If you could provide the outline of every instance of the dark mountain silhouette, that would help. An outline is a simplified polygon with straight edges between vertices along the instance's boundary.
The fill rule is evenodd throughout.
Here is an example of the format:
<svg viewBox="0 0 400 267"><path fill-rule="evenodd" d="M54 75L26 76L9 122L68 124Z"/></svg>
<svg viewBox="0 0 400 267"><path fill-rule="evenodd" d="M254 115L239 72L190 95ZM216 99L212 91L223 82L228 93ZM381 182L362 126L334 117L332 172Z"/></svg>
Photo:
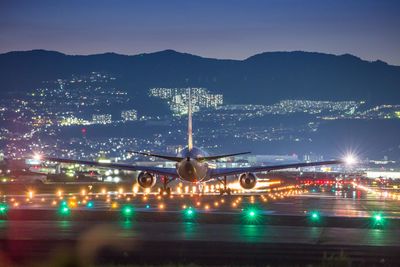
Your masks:
<svg viewBox="0 0 400 267"><path fill-rule="evenodd" d="M6 94L10 92L23 92L42 85L42 81L60 78L70 78L72 74L84 74L93 71L103 71L115 75L119 86L139 99L147 97L148 87L170 87L201 86L209 88L211 91L224 93L226 103L252 103L269 104L284 99L347 100L366 100L374 104L385 103L398 103L400 98L400 67L389 65L381 61L369 62L348 54L338 56L328 54L304 52L268 52L259 54L243 60L225 60L206 58L171 50L167 50L154 53L129 56L110 53L84 56L76 55L67 55L57 52L38 50L20 52L11 52L0 55L0 94Z"/></svg>

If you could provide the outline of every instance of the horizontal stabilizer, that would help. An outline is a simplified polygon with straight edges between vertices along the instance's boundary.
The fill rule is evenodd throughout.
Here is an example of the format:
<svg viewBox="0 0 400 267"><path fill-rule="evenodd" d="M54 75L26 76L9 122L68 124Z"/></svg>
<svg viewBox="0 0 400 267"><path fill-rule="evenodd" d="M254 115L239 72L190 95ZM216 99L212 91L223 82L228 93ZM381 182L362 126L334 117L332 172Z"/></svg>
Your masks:
<svg viewBox="0 0 400 267"><path fill-rule="evenodd" d="M161 158L167 160L172 161L179 162L184 158L180 157L171 156L156 154L143 152L133 151L127 151L127 152L135 154L138 154L146 156Z"/></svg>
<svg viewBox="0 0 400 267"><path fill-rule="evenodd" d="M252 153L250 152L241 152L239 153L230 154L218 155L213 156L199 157L196 159L199 161L207 161L214 160L218 159L223 158L234 156L248 154Z"/></svg>

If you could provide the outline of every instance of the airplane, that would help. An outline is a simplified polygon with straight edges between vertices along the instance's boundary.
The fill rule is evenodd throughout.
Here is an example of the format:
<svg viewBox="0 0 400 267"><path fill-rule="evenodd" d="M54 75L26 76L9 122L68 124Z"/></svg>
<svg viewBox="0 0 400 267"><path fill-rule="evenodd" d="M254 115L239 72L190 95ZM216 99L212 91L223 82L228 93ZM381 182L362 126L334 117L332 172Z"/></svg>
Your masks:
<svg viewBox="0 0 400 267"><path fill-rule="evenodd" d="M241 187L246 190L251 190L257 185L257 178L255 173L284 169L326 165L341 164L345 163L345 160L335 160L276 165L228 168L212 168L208 162L223 158L251 153L250 152L216 155L209 156L205 151L193 145L192 122L192 112L191 93L190 87L188 90L188 125L187 146L175 156L164 155L132 151L127 152L164 159L170 161L176 162L175 168L170 168L134 165L118 163L103 163L94 161L80 160L40 156L41 160L45 160L54 162L78 164L133 171L140 171L137 180L138 184L143 188L152 188L156 184L157 176L162 176L163 186L160 190L160 194L171 194L171 190L168 184L176 179L196 184L200 184L213 179L217 180L224 186L220 190L221 195L225 194L230 195L232 190L227 187L227 176L238 176L238 180Z"/></svg>

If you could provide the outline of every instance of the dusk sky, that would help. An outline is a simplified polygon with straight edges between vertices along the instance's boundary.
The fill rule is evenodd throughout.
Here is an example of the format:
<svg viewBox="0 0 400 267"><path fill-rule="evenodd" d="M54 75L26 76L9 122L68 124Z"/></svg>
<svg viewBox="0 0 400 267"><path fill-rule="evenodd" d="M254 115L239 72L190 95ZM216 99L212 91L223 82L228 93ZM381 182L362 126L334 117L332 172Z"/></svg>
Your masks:
<svg viewBox="0 0 400 267"><path fill-rule="evenodd" d="M369 0L343 1L334 0L328 1L317 0L309 1L282 0L270 1L222 1L191 1L185 0L161 1L101 1L97 0L77 1L17 1L8 1L0 0L0 52L37 49L55 50L69 54L89 54L111 52L131 55L169 49L195 54L207 57L243 59L260 52L271 51L288 51L299 50L323 52L337 54L349 53L368 60L380 59L394 65L400 65L400 1Z"/></svg>

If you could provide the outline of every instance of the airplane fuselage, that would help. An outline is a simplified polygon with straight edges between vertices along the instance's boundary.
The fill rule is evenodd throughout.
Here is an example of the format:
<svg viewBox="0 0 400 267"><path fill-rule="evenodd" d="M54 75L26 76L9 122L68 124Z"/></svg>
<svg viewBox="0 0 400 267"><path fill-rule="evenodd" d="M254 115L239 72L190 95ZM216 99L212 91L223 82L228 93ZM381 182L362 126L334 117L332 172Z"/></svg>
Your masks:
<svg viewBox="0 0 400 267"><path fill-rule="evenodd" d="M177 155L183 158L181 161L176 164L177 173L182 180L190 182L195 182L193 183L204 181L207 177L208 172L209 168L207 163L197 160L197 158L206 156L209 154L198 148L194 147L190 150L187 148L184 149Z"/></svg>

